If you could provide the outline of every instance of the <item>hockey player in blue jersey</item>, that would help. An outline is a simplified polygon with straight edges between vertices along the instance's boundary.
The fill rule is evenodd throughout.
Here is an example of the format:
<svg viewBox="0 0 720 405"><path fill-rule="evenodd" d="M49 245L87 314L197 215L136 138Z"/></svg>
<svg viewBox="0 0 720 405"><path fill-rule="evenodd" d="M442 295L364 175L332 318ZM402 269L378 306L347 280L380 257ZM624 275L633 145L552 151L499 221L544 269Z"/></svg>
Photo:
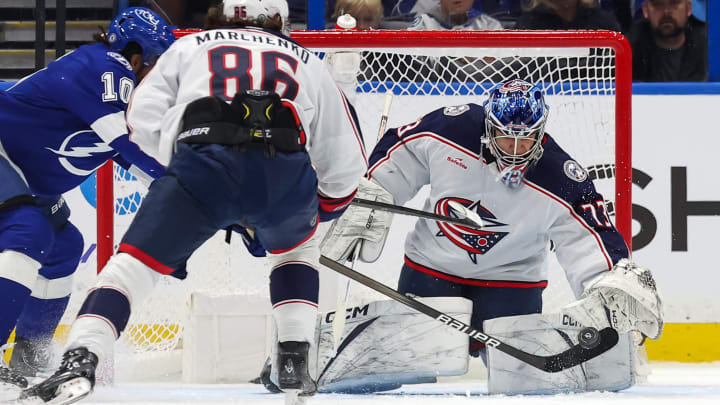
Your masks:
<svg viewBox="0 0 720 405"><path fill-rule="evenodd" d="M452 216L452 205L459 203L476 212L486 224L479 230L420 218L406 239L404 263L399 278L398 289L401 293L424 297L462 297L472 301L470 325L482 331L488 320L512 316L529 316L513 318L514 327L530 320L537 323L532 330L546 330L547 318L538 319L542 306L542 292L547 284L548 258L552 244L576 298L586 298L563 310L573 323L597 327L613 326L621 332L637 331L653 339L659 338L663 324L661 306L650 272L630 262L628 248L608 216L604 199L596 190L585 169L568 155L544 129L549 110L541 90L531 83L517 79L498 84L492 89L484 106L471 104L443 108L429 113L415 122L387 131L370 156L369 180L364 180L358 194L361 198L363 190L372 190L372 198L403 205L425 185L431 186L424 210ZM375 224L388 225L387 214L351 205L329 232L321 245L324 256L343 262L360 242L360 259L370 261L376 260L388 229L372 229ZM507 393L551 391L561 386L546 376L527 376L524 382L511 382L510 388L502 385L503 378L493 375L491 366L491 388ZM629 377L620 382L603 380L596 389L617 389L631 383ZM529 367L502 366L516 375L525 375ZM631 362L626 355L607 361L620 369L620 364ZM536 348L549 342L537 342L531 332L527 339ZM485 349L473 341L472 352ZM493 330L494 336L514 332ZM587 389L590 383L567 389ZM608 376L608 372L600 371L597 375ZM572 326L551 325L560 329Z"/></svg>
<svg viewBox="0 0 720 405"><path fill-rule="evenodd" d="M12 330L16 327L16 347L10 364L12 370L0 364L0 380L23 386L27 384L20 374L34 375L43 364L34 360L41 355L42 347L50 340L69 300L72 278L83 249L82 235L68 219L70 210L60 195L77 186L109 159L113 159L137 175L148 179L157 177L165 171L163 166L145 154L130 140L124 115L135 87L175 39L173 32L159 16L146 8L131 8L122 12L111 22L107 34L93 44L85 45L53 62L46 68L24 78L7 90L0 92L0 309L0 345L6 342Z"/></svg>

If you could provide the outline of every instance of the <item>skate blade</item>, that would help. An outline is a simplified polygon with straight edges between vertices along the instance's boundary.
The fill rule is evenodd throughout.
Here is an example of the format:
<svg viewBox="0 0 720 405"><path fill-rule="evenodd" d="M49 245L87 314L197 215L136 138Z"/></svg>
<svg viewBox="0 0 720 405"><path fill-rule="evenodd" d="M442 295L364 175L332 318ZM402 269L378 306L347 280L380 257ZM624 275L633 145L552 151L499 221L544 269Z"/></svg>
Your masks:
<svg viewBox="0 0 720 405"><path fill-rule="evenodd" d="M284 405L302 405L306 404L307 396L300 395L303 391L296 389L287 389L283 392L285 392L285 400Z"/></svg>
<svg viewBox="0 0 720 405"><path fill-rule="evenodd" d="M61 405L71 404L79 401L89 395L92 391L92 387L89 381L84 378L75 378L64 383L59 386L56 391L56 396L47 402L36 396L32 396L21 398L11 404L20 405L34 405L38 404Z"/></svg>

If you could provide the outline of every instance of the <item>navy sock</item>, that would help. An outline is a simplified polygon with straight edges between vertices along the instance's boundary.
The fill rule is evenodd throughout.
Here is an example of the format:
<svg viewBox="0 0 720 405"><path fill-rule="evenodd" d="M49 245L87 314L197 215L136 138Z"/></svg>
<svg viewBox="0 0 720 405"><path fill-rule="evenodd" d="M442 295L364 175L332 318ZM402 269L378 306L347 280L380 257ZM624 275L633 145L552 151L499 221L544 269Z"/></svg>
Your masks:
<svg viewBox="0 0 720 405"><path fill-rule="evenodd" d="M30 296L31 290L19 283L0 277L0 345L5 344L16 324L19 316Z"/></svg>

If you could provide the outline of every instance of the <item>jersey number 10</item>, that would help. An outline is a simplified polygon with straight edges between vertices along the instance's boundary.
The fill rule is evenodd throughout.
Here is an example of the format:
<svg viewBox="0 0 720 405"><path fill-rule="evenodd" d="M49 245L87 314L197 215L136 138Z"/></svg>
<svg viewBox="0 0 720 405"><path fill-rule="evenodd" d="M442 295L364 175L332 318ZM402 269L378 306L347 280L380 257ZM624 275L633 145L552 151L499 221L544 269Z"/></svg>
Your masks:
<svg viewBox="0 0 720 405"><path fill-rule="evenodd" d="M107 102L118 101L118 94L115 90L114 72L104 72L101 77L104 87L104 91L102 95L102 101ZM120 100L125 104L127 104L134 89L134 84L133 80L127 77L122 77L119 82L119 92Z"/></svg>

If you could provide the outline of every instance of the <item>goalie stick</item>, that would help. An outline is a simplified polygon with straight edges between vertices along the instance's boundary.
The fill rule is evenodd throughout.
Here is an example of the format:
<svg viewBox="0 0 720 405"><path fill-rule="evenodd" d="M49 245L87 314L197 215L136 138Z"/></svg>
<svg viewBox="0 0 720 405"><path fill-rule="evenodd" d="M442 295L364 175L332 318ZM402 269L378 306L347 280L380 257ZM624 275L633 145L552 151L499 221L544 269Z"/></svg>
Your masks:
<svg viewBox="0 0 720 405"><path fill-rule="evenodd" d="M458 218L438 214L397 205L376 201L359 198L355 197L351 202L352 204L367 208L382 210L398 214L411 216L465 226L476 229L482 229L483 225L482 221L478 215L460 204L452 204L451 208L458 214Z"/></svg>
<svg viewBox="0 0 720 405"><path fill-rule="evenodd" d="M483 333L452 317L395 290L340 263L321 255L320 263L331 269L344 275L362 284L419 312L429 316L483 343L487 346L495 348L515 358L546 372L554 373L573 367L598 356L613 347L618 341L619 337L617 332L613 329L608 327L598 331L591 328L585 328L580 333L582 338L580 343L559 354L544 356L535 355L521 350L502 342L498 339ZM594 335L595 339L590 339L590 335Z"/></svg>
<svg viewBox="0 0 720 405"><path fill-rule="evenodd" d="M335 315L332 322L333 336L333 347L336 354L341 340L345 325L345 313L349 297L350 279L347 279L344 288L344 296L342 300L338 294ZM385 101L379 125L378 132L376 139L376 145L380 140L384 134L388 119L394 93L390 92L385 95ZM357 262L363 241L359 239L353 251L351 266L353 270ZM372 217L372 213L369 215Z"/></svg>

